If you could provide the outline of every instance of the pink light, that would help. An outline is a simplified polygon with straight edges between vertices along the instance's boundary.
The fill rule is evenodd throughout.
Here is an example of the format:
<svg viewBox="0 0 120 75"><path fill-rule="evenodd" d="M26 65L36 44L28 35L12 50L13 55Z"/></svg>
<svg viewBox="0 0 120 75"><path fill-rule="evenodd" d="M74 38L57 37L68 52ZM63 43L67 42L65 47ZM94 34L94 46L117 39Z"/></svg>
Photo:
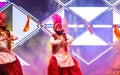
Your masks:
<svg viewBox="0 0 120 75"><path fill-rule="evenodd" d="M6 2L0 2L0 8L1 8L8 3Z"/></svg>

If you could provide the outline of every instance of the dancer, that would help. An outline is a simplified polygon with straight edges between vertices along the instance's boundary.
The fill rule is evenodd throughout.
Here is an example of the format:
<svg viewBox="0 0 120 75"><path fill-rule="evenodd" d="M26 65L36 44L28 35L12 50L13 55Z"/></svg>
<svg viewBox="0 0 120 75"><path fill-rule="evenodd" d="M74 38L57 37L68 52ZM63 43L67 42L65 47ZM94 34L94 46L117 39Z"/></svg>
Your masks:
<svg viewBox="0 0 120 75"><path fill-rule="evenodd" d="M53 30L56 32L50 37L50 41L52 48L52 55L49 62L48 69L48 75L82 75L82 74L77 61L68 53L69 47L73 40L74 40L73 37L72 37L66 33L64 33L64 29L62 27L62 22L61 18L58 14L54 14L52 17L52 19L54 23Z"/></svg>
<svg viewBox="0 0 120 75"><path fill-rule="evenodd" d="M118 40L114 41L112 46L116 53L116 55L111 64L111 71L112 69L111 75L120 75L120 59L119 61L120 57L120 32L119 27L116 23L114 26L114 33L117 39Z"/></svg>
<svg viewBox="0 0 120 75"><path fill-rule="evenodd" d="M19 38L11 31L7 30L6 18L6 14L2 12L0 12L0 62L1 68L6 69L3 71L7 71L8 73L8 75L23 75L22 68L19 61L13 52L12 53L11 46L11 41L17 40Z"/></svg>

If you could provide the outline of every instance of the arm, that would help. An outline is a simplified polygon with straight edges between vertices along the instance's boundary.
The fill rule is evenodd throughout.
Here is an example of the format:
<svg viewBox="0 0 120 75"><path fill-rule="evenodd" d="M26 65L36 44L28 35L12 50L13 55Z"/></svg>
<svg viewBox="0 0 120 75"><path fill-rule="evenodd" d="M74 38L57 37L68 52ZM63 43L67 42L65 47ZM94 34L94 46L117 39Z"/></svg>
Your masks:
<svg viewBox="0 0 120 75"><path fill-rule="evenodd" d="M66 42L62 40L57 40L59 39L55 40L51 35L50 39L50 43L53 45L57 45L60 44L58 45L63 44L61 45L65 44L63 45L69 44L70 45L73 41L74 40L73 37L69 36L71 35L66 34L67 41Z"/></svg>
<svg viewBox="0 0 120 75"><path fill-rule="evenodd" d="M51 35L50 40L51 45L57 45L62 43L62 41L60 40L55 40Z"/></svg>
<svg viewBox="0 0 120 75"><path fill-rule="evenodd" d="M18 39L18 38L11 30L10 33L10 38L7 39L9 40L13 40L13 41Z"/></svg>
<svg viewBox="0 0 120 75"><path fill-rule="evenodd" d="M67 34L66 33L67 40L67 44L71 45L70 44L74 41L74 38L71 36Z"/></svg>
<svg viewBox="0 0 120 75"><path fill-rule="evenodd" d="M7 37L3 36L1 40L0 38L0 41L9 40L13 40L13 41L18 39L18 38L13 32L9 31L9 35L11 36Z"/></svg>

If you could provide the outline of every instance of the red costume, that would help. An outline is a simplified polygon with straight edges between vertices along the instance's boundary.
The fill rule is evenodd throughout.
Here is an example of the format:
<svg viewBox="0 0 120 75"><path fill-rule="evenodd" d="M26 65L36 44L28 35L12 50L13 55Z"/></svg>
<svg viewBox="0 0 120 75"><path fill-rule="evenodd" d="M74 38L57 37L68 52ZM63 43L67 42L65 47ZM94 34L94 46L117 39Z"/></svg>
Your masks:
<svg viewBox="0 0 120 75"><path fill-rule="evenodd" d="M6 15L2 12L0 12L0 75L23 75L22 68L18 59L11 50L11 40L16 40L17 39L17 35L16 37L11 31L6 30L6 23L5 25L6 19Z"/></svg>
<svg viewBox="0 0 120 75"><path fill-rule="evenodd" d="M50 42L52 46L52 55L50 59L50 61L48 67L48 75L82 75L81 71L80 70L79 66L76 60L71 56L70 55L68 52L69 48L69 46L73 40L73 38L67 34L63 32L65 31L62 29L61 21L62 23L61 18L59 15L55 14L54 14L52 18L54 23L53 29L56 33L51 36L50 41Z"/></svg>

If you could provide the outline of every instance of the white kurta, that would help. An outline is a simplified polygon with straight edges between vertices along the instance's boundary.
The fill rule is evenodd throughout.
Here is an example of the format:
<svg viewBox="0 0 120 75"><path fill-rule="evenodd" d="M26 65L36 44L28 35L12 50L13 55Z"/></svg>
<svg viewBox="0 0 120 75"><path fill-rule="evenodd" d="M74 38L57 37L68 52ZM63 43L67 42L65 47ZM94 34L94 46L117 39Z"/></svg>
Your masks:
<svg viewBox="0 0 120 75"><path fill-rule="evenodd" d="M5 41L0 41L0 64L3 64L10 63L16 60L16 59L13 53L8 50L7 44L7 40L3 40ZM0 39L1 39L1 38L0 37Z"/></svg>
<svg viewBox="0 0 120 75"><path fill-rule="evenodd" d="M63 67L67 67L74 66L74 63L72 57L67 53L69 52L65 52L64 48L60 48L60 50L53 55L56 57L58 66Z"/></svg>
<svg viewBox="0 0 120 75"><path fill-rule="evenodd" d="M56 57L58 66L63 67L69 67L74 66L74 63L72 58L69 54L68 51L67 51L69 47L69 45L73 40L73 38L71 36L67 35L66 36L66 40L67 38L66 43L65 45L63 42L64 40L65 42L65 36L64 35L58 36L57 37L56 41L53 36L52 38L51 36L50 41L50 42L52 45L53 47L54 45L53 50L55 50L55 53L52 55ZM67 50L66 49L65 47L67 47Z"/></svg>

